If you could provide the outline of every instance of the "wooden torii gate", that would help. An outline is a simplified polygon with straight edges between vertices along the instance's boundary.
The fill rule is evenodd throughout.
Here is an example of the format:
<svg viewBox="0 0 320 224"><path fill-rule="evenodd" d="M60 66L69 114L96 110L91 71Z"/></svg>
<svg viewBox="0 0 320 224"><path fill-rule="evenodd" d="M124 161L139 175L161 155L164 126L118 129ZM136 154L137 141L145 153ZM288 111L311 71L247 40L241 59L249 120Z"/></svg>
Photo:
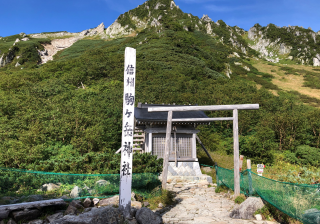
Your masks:
<svg viewBox="0 0 320 224"><path fill-rule="evenodd" d="M239 147L238 124L238 110L248 110L259 109L259 104L241 104L237 105L219 105L197 106L190 106L152 107L148 107L148 112L168 112L167 122L166 137L165 152L164 157L162 177L162 188L166 190L167 175L168 171L169 153L170 141L172 126L172 122L187 122L192 121L197 122L219 121L226 120L233 120L233 128L234 150L234 191L235 197L240 196L240 185L239 162ZM208 118L196 118L176 119L172 119L173 111L221 111L224 110L233 110L233 117Z"/></svg>

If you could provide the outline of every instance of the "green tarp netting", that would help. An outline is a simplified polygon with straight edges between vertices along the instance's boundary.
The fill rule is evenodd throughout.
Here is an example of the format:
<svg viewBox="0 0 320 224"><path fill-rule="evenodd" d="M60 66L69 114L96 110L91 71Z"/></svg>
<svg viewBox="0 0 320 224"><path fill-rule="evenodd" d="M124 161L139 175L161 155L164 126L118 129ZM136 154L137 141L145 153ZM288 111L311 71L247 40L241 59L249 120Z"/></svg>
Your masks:
<svg viewBox="0 0 320 224"><path fill-rule="evenodd" d="M55 173L35 171L24 170L8 168L0 168L0 205L28 201L28 196L32 196L29 200L33 198L39 198L48 199L59 198L64 195L70 196L70 194L77 185L79 189L77 197L71 199L79 199L89 197L105 198L119 194L120 174L73 174ZM144 197L147 197L153 194L158 194L161 184L158 177L160 175L153 173L134 173L132 176L132 191ZM56 189L49 191L52 188Z"/></svg>
<svg viewBox="0 0 320 224"><path fill-rule="evenodd" d="M277 181L260 176L250 170L246 170L240 173L240 192L246 195L258 196L281 211L295 219L307 224L320 224L320 185L295 184L291 183ZM218 186L224 185L234 190L234 170L231 170L216 166L217 182Z"/></svg>

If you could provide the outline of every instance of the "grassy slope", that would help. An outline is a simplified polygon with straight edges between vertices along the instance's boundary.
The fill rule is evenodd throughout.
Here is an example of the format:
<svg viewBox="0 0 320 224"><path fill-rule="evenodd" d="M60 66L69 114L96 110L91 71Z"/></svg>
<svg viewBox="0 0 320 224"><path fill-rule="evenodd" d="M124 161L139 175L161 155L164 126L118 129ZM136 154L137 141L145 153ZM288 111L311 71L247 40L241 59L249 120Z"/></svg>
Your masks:
<svg viewBox="0 0 320 224"><path fill-rule="evenodd" d="M253 66L261 72L272 74L275 77L271 80L273 84L279 87L279 89L284 91L291 92L299 97L301 101L311 106L320 107L320 89L318 86L320 76L320 72L313 67L303 65L283 64L279 64L269 63L261 60L257 60L253 62ZM277 90L272 93L277 94Z"/></svg>
<svg viewBox="0 0 320 224"><path fill-rule="evenodd" d="M164 24L165 29L158 34L155 29L141 31L138 36L118 39L110 41L98 40L81 40L55 56L55 60L46 64L23 69L11 67L0 69L1 125L1 142L0 146L1 164L12 167L29 167L50 170L54 163L65 164L68 160L68 153L76 157L77 170L88 172L96 168L96 160L86 156L96 152L110 152L119 148L121 124L123 73L123 54L125 47L133 47L137 49L137 73L136 102L190 104L198 104L202 105L215 104L259 103L261 107L260 111L240 112L241 151L254 160L264 159L272 163L272 150L295 150L296 145L307 144L316 146L317 132L313 134L311 121L304 118L312 115L313 109L299 105L300 100L293 94L284 94L271 82L273 78L272 74L262 73L252 66L252 59L229 57L236 49L198 31L186 32L170 18ZM206 127L200 127L202 140L212 151L220 149L231 154L232 129L231 122L222 122ZM49 150L51 146L60 143L73 149L67 152ZM227 62L231 67L233 73L230 80L223 75ZM207 113L211 116L229 116L228 112ZM279 91L279 97L274 96L265 89ZM283 118L287 121L284 126L276 126ZM257 83L263 86L259 91L256 87ZM244 70L244 66L250 67L250 72ZM86 160L86 166L81 165ZM236 65L235 61L243 65ZM40 161L50 161L45 163Z"/></svg>

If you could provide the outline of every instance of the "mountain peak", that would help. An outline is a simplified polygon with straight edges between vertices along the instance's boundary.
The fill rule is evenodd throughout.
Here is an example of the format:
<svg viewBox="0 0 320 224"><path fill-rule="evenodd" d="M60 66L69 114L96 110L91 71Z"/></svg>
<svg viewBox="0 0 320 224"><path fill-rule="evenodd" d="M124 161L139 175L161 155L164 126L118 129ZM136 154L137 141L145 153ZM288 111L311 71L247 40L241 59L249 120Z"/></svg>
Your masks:
<svg viewBox="0 0 320 224"><path fill-rule="evenodd" d="M212 22L212 19L207 15L205 13L201 19L202 20L205 22Z"/></svg>

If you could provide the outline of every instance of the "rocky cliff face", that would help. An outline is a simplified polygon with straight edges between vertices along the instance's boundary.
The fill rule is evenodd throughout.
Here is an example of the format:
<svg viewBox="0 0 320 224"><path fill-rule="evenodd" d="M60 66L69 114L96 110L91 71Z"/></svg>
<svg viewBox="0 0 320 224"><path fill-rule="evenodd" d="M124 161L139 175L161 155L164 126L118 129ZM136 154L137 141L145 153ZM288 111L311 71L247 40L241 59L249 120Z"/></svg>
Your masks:
<svg viewBox="0 0 320 224"><path fill-rule="evenodd" d="M44 48L44 50L40 51L39 49L38 51L41 58L41 64L44 63L49 62L47 61L53 60L53 56L59 51L67 48L71 46L77 41L82 38L76 37L69 37L71 38L61 39L55 39L51 41L51 44L43 44Z"/></svg>
<svg viewBox="0 0 320 224"><path fill-rule="evenodd" d="M86 37L95 36L99 36L103 38L106 38L105 31L105 27L103 23L95 28L82 31L83 32L75 33L66 32L46 33L32 34L27 37L25 33L21 33L19 38L17 38L13 44L14 47L18 42L23 41L29 41L29 37L32 38L58 38L52 40L51 43L42 44L45 50L38 50L39 55L41 59L40 64L45 63L51 60L53 60L53 56L59 51L67 48L73 45L77 41ZM15 51L9 49L8 53L1 55L0 60L0 67L2 67L11 62L12 62L15 57ZM16 62L16 67L20 66L20 64ZM19 58L19 56L16 57Z"/></svg>
<svg viewBox="0 0 320 224"><path fill-rule="evenodd" d="M200 31L206 33L222 44L233 47L232 51L241 57L256 55L256 51L260 52L260 57L272 62L276 63L283 59L293 60L298 63L305 64L320 65L320 31L316 33L309 29L305 29L301 27L292 26L280 28L272 24L262 28L258 23L247 32L247 33L248 41L243 38L246 33L244 30L236 26L231 28L221 20L215 22L207 15L203 15L201 19L196 16L182 12L173 0L148 0L141 5L121 15L106 29L103 23L95 28L82 31L78 33L63 32L32 34L27 36L24 34L20 36L13 45L21 41L28 41L28 38L48 38L53 39L50 44L43 44L45 49L39 52L43 64L52 59L52 56L60 50L69 47L78 40L88 37L99 37L103 39L110 39L128 36L138 35L139 31L148 28L155 28L155 32L161 33L165 26L173 22L177 24L187 31ZM0 67L12 61L12 55L4 54L0 54ZM236 54L231 53L232 58Z"/></svg>
<svg viewBox="0 0 320 224"><path fill-rule="evenodd" d="M189 32L199 31L208 34L223 45L230 47L231 57L242 57L245 55L249 55L250 49L247 42L241 36L246 32L238 27L230 27L221 20L215 22L206 14L201 18L182 12L173 0L148 0L141 5L121 15L106 29L103 23L95 28L82 31L78 33L62 32L31 34L23 38L47 38L51 39L51 43L42 44L43 50L37 50L41 59L41 64L53 60L53 56L60 50L66 49L77 41L87 37L92 37L104 39L111 39L129 36L136 36L142 30L148 28L153 29L154 32L159 33L164 32L165 28L175 26L174 30L185 30ZM0 54L0 67L10 62L11 58ZM232 73L230 65L226 63L226 73L229 78ZM19 67L20 63L14 62ZM23 41L20 37L18 41Z"/></svg>
<svg viewBox="0 0 320 224"><path fill-rule="evenodd" d="M101 23L100 25L95 28L82 31L83 32L76 33L72 33L64 31L63 32L47 33L30 34L29 36L32 38L57 38L74 37L82 37L98 35L104 35L104 32L105 28L104 23Z"/></svg>
<svg viewBox="0 0 320 224"><path fill-rule="evenodd" d="M269 61L277 63L281 59L285 59L293 60L297 63L303 64L307 64L315 66L319 66L320 60L317 56L320 52L320 32L316 33L310 29L305 29L301 27L293 26L284 27L280 28L270 23L267 27L262 27L258 24L257 24L248 31L248 38L250 43L251 41L250 47L260 52L261 53L260 57L264 58Z"/></svg>

